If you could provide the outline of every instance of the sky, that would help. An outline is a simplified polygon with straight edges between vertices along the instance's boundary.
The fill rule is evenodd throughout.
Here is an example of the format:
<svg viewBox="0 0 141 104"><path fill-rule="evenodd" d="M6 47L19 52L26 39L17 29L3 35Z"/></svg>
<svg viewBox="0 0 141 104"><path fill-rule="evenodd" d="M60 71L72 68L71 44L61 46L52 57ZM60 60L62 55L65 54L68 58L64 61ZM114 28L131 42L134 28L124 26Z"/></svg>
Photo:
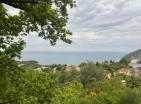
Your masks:
<svg viewBox="0 0 141 104"><path fill-rule="evenodd" d="M38 38L35 36L24 37L24 38L27 43L25 48L24 51L61 51L92 52L100 52L98 51L107 52L128 52L133 51L139 49L141 49L141 0L77 0L77 5L74 9L69 9L69 21L66 28L67 28L73 32L72 40L73 42L71 45L58 41L56 46L51 46L48 41L43 40L42 38ZM8 9L9 14L13 15L18 13L18 10L8 6L4 6Z"/></svg>

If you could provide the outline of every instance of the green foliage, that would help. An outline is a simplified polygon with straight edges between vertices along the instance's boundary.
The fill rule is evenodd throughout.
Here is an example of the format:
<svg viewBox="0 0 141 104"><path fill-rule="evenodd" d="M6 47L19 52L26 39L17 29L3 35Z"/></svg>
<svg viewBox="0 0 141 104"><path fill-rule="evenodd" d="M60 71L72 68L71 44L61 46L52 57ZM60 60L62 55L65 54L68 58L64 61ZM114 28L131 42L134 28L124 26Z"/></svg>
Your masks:
<svg viewBox="0 0 141 104"><path fill-rule="evenodd" d="M127 58L126 58L123 58L120 60L120 64L125 64L127 67L130 62Z"/></svg>
<svg viewBox="0 0 141 104"><path fill-rule="evenodd" d="M74 81L66 83L60 87L60 91L59 96L58 94L56 100L58 100L53 103L55 104L80 104L80 100L79 99L81 96L83 89L83 88L82 84L76 81Z"/></svg>
<svg viewBox="0 0 141 104"><path fill-rule="evenodd" d="M73 70L69 71L61 71L60 74L59 78L59 82L62 83L70 82L76 80L76 81L80 81L80 77L79 79L80 73L76 70Z"/></svg>
<svg viewBox="0 0 141 104"><path fill-rule="evenodd" d="M42 104L46 103L47 102L48 104L52 103L52 99L54 98L57 93L58 86L58 82L56 78L56 74L52 73L45 73L32 70L30 70L28 69L26 73L23 75L23 79L20 85L19 90L22 93L19 93L20 101L24 101L26 99L29 104L33 103Z"/></svg>
<svg viewBox="0 0 141 104"><path fill-rule="evenodd" d="M141 96L140 92L139 92L135 90L127 89L127 91L126 89L122 95L120 95L120 99L118 103L121 104L141 104Z"/></svg>
<svg viewBox="0 0 141 104"><path fill-rule="evenodd" d="M48 65L44 66L47 67L48 70L53 70L60 71L64 71L66 66L66 65L57 64L53 64L52 65ZM47 69L43 70L45 71Z"/></svg>
<svg viewBox="0 0 141 104"><path fill-rule="evenodd" d="M67 8L69 6L72 8L74 6L75 2L72 0L62 1L64 0L57 0L53 1L49 0L45 2L41 0L39 0L38 3L39 4L32 5L34 4L27 3L20 5L22 4L16 4L18 9L19 8L23 10L22 12L21 10L19 15L17 15L11 16L6 13L6 10L0 2L0 14L2 14L0 17L0 34L1 36L5 36L9 38L11 44L13 40L14 41L12 38L23 35L29 35L30 32L37 32L39 37L44 37L42 38L46 40L48 39L52 45L55 45L57 40L59 39L67 43L71 43L71 40L67 37L72 34L69 30L65 29L66 24L68 19ZM3 37L0 38L3 39ZM7 41L9 40L4 40ZM12 6L14 6L13 4Z"/></svg>
<svg viewBox="0 0 141 104"><path fill-rule="evenodd" d="M16 83L16 81L21 74L22 70L18 67L17 66L17 62L13 60L7 56L3 54L0 56L0 77L1 75L0 80L0 94L1 92L0 98L2 95L2 94L6 95L6 93L5 92L10 88L11 84ZM17 77L14 77L15 76Z"/></svg>
<svg viewBox="0 0 141 104"><path fill-rule="evenodd" d="M127 80L127 85L129 80L133 77L129 77L121 78L120 76L114 77L110 79L107 79L105 71L103 64L99 63L98 67L95 63L88 63L83 66L80 72L74 70L70 71L55 71L57 72L49 71L41 71L30 69L25 69L17 68L17 63L13 61L9 60L9 64L8 66L7 67L12 70L5 73L8 75L3 75L6 77L1 77L1 84L0 89L1 87L0 103L26 104L80 104L140 104L141 97L140 94L141 90L139 86L134 86L134 89L127 86L120 81L124 79ZM82 83L83 80L89 82L87 83ZM85 79L84 79L80 81L80 78L84 78L85 76ZM10 65L12 66L9 68L9 65ZM89 73L94 73L92 74L87 74ZM13 69L14 68L18 70ZM15 72L12 71L14 70ZM138 80L140 79L135 79ZM14 66L15 63L15 67Z"/></svg>
<svg viewBox="0 0 141 104"><path fill-rule="evenodd" d="M126 67L126 65L124 64L122 64L118 62L110 61L111 62L106 61L102 63L103 66L105 70L106 70L112 74L121 68Z"/></svg>
<svg viewBox="0 0 141 104"><path fill-rule="evenodd" d="M55 45L56 41L59 39L67 43L71 43L71 39L70 41L67 37L72 34L71 33L70 31L65 29L66 24L68 19L67 10L67 6L69 6L73 7L74 1L72 0L67 1L59 0L52 1L50 0L46 2L39 0L38 4L34 5L29 3L21 5L22 4L16 4L21 10L21 7L23 11L20 11L19 15L17 15L11 16L7 14L7 11L2 4L1 2L0 5L0 57L6 57L10 60L11 60L16 57L20 57L21 52L23 49L25 45L25 43L20 37L24 35L28 35L32 32L36 32L37 33L39 37L41 37L46 40L50 40L51 45Z"/></svg>
<svg viewBox="0 0 141 104"><path fill-rule="evenodd" d="M134 88L136 88L141 87L141 79L137 77L131 76L133 77L128 78L127 81L127 87Z"/></svg>
<svg viewBox="0 0 141 104"><path fill-rule="evenodd" d="M15 80L16 82L14 83L13 81L12 83L9 87L8 85L7 95L5 95L5 99L3 98L1 98L2 102L8 102L12 101L12 103L17 104L30 104L34 103L39 104L48 103L46 104L51 104L54 97L56 96L58 87L58 83L57 79L56 74L52 73L48 73L38 72L35 71L30 69L26 69L25 72L21 73L17 80L16 78ZM4 96L3 94L2 97Z"/></svg>
<svg viewBox="0 0 141 104"><path fill-rule="evenodd" d="M106 73L104 69L102 68L104 67L98 66L97 66L93 63L92 62L88 62L88 63L81 67L80 76L81 82L85 85L89 84L90 83L94 80L99 81L99 80L103 80L106 76Z"/></svg>
<svg viewBox="0 0 141 104"><path fill-rule="evenodd" d="M15 58L20 58L21 52L25 46L25 42L19 37L30 35L31 31L37 33L38 37L42 37L43 39L48 40L50 41L51 45L55 45L58 39L63 41L67 43L71 43L71 40L67 37L72 34L70 31L65 28L68 19L67 8L68 6L73 7L74 5L74 1L72 0L66 0L68 1L60 0L54 0L56 1L49 0L45 2L46 1L38 0L38 4L34 5L30 3L24 4L17 3L15 4L9 2L0 1L14 7L21 9L23 11L20 11L19 15L16 15L12 16L8 14L2 3L0 3L0 77L0 103L4 103L25 104L37 103L35 104L42 103L47 103L45 102L51 103L54 95L54 91L56 91L51 88L56 88L56 79L48 74L41 74L41 73L36 75L34 71L29 72L28 71L29 75L22 69L19 66L18 68L18 64L15 60Z"/></svg>

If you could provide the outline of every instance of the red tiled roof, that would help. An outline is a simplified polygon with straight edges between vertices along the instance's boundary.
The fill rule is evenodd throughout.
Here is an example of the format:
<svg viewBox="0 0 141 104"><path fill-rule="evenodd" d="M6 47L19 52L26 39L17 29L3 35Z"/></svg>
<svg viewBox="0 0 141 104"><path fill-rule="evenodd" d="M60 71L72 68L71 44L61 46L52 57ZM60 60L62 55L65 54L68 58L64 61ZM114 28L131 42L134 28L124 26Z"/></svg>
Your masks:
<svg viewBox="0 0 141 104"><path fill-rule="evenodd" d="M70 66L66 66L65 70L68 71L75 70L80 71L80 67L76 66L74 67Z"/></svg>
<svg viewBox="0 0 141 104"><path fill-rule="evenodd" d="M129 69L127 68L122 68L121 67L120 72L127 73L128 73Z"/></svg>

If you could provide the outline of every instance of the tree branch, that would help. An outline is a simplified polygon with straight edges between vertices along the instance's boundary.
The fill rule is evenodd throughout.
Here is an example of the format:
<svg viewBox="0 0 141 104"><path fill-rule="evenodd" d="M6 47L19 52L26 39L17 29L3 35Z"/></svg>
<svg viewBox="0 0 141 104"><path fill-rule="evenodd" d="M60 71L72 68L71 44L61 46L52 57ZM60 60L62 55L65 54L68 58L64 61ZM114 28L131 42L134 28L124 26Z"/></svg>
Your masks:
<svg viewBox="0 0 141 104"><path fill-rule="evenodd" d="M27 4L28 3L33 4L37 4L38 3L37 0L0 0L0 2L6 4L15 8L22 9L20 10L25 10L25 7L23 7L23 4Z"/></svg>

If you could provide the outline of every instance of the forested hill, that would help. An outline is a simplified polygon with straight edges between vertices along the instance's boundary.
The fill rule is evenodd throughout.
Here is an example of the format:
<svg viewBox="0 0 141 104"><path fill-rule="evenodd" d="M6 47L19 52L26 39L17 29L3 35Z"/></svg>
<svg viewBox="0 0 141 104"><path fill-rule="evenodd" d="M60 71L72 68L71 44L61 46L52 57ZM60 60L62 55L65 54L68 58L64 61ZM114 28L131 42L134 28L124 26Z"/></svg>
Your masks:
<svg viewBox="0 0 141 104"><path fill-rule="evenodd" d="M141 60L141 49L137 50L128 54L121 59L128 59L126 60L130 61L134 59L136 59Z"/></svg>

